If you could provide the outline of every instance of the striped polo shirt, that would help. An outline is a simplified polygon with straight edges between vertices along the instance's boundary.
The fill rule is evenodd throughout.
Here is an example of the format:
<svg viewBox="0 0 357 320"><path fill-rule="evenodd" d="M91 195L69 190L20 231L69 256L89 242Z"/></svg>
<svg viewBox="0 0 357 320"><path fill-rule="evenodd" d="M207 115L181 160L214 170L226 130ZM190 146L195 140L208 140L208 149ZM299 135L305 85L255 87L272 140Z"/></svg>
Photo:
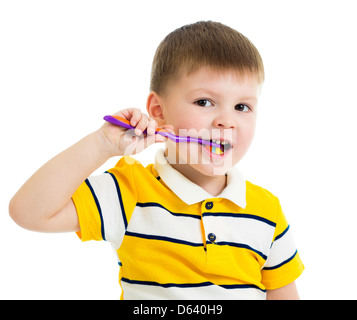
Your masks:
<svg viewBox="0 0 357 320"><path fill-rule="evenodd" d="M122 288L122 299L266 299L266 290L278 289L294 281L302 272L304 268L294 243L289 225L282 211L278 198L268 191L245 180L236 168L227 173L227 185L220 195L214 197L172 168L165 158L163 150L158 150L154 163L145 167L131 157L122 157L115 167L101 175L89 177L78 189L72 197L78 214L81 230L78 234L82 241L95 240L104 240L112 244L117 254L120 267L119 282Z"/></svg>

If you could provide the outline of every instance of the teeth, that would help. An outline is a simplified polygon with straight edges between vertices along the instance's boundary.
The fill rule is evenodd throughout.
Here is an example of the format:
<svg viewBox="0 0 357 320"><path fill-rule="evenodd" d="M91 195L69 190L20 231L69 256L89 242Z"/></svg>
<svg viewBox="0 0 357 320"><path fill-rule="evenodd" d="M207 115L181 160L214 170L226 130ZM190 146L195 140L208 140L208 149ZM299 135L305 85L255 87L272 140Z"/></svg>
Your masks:
<svg viewBox="0 0 357 320"><path fill-rule="evenodd" d="M226 145L230 143L228 141L224 141L212 139L212 142L219 144Z"/></svg>
<svg viewBox="0 0 357 320"><path fill-rule="evenodd" d="M219 147L215 147L211 145L205 145L204 147L212 153L219 155L222 155L227 151L232 148L231 144L227 141L223 141L216 139L211 139L210 141L219 145L221 146Z"/></svg>

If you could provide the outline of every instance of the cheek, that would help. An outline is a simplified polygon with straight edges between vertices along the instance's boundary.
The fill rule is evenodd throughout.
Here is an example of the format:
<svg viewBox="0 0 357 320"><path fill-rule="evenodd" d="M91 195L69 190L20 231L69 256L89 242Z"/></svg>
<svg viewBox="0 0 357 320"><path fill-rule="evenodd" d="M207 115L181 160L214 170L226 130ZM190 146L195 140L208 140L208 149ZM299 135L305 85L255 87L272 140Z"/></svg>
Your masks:
<svg viewBox="0 0 357 320"><path fill-rule="evenodd" d="M244 134L245 138L247 144L250 144L253 139L255 131L255 127L253 126L251 126L246 129Z"/></svg>
<svg viewBox="0 0 357 320"><path fill-rule="evenodd" d="M256 122L255 121L249 126L248 133L248 138L250 142L251 143L254 137L255 133Z"/></svg>
<svg viewBox="0 0 357 320"><path fill-rule="evenodd" d="M197 121L194 120L196 120L195 117L191 116L189 116L185 117L177 118L175 121L174 119L175 123L174 127L178 135L180 129L183 129L188 131L193 129L196 131L200 129L201 127L205 127L204 126L197 118Z"/></svg>
<svg viewBox="0 0 357 320"><path fill-rule="evenodd" d="M168 124L174 125L174 129L177 134L178 134L179 129L198 129L204 126L201 119L200 118L195 109L191 108L188 108L186 104L182 103L181 105L174 109L169 110L171 111L171 112L167 114L167 118Z"/></svg>
<svg viewBox="0 0 357 320"><path fill-rule="evenodd" d="M238 139L241 141L238 141L238 146L240 145L243 152L245 153L251 144L254 137L255 129L255 122L243 128L238 136Z"/></svg>

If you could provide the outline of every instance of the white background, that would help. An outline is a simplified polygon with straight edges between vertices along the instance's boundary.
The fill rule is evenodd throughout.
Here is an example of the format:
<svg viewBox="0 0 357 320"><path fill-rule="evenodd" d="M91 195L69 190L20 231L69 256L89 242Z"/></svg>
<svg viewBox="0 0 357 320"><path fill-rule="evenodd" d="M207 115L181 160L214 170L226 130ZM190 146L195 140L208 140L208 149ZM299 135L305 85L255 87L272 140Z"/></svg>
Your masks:
<svg viewBox="0 0 357 320"><path fill-rule="evenodd" d="M253 145L239 166L247 179L268 189L279 197L287 217L294 231L297 244L306 269L297 282L302 299L356 299L356 221L356 160L356 88L357 62L355 1L340 0L276 1L241 0L169 1L0 1L0 78L1 136L0 253L0 299L118 299L121 293L118 284L118 267L110 246L103 242L80 243L75 234L40 234L21 229L8 217L8 201L30 175L46 161L101 125L103 116L128 107L144 108L149 90L149 77L153 55L158 44L168 33L185 24L203 20L220 21L242 32L256 45L265 62L266 78L259 106L258 127ZM152 146L137 157L145 164L150 163L157 146ZM98 173L113 166L118 159L111 159Z"/></svg>

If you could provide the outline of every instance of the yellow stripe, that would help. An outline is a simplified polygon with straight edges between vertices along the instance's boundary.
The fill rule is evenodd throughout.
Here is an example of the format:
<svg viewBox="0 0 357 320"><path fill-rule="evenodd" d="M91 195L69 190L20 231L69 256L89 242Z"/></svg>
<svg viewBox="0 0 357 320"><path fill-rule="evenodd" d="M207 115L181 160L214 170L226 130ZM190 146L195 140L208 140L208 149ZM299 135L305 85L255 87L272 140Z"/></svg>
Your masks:
<svg viewBox="0 0 357 320"><path fill-rule="evenodd" d="M94 240L98 241L103 240L101 230L101 221L100 217L95 201L91 192L89 188L84 181L76 191L72 197L73 201L75 204L79 220L81 226L85 226L86 227L77 234L83 241Z"/></svg>
<svg viewBox="0 0 357 320"><path fill-rule="evenodd" d="M263 283L265 287L269 290L273 290L287 285L295 280L300 276L304 269L304 266L300 258L299 254L298 252L292 260L276 269L266 270L262 270Z"/></svg>
<svg viewBox="0 0 357 320"><path fill-rule="evenodd" d="M244 248L234 248L227 246L221 246L212 244L207 246L206 252L203 246L198 247L187 245L173 243L161 240L146 239L130 236L126 236L121 247L117 252L119 257L122 262L123 268L121 276L129 279L162 283L199 283L208 281L218 285L243 284L254 284L264 289L260 282L261 274L260 275L261 264L265 262L260 256L251 251ZM135 263L130 259L135 256ZM242 265L241 261L245 261Z"/></svg>

